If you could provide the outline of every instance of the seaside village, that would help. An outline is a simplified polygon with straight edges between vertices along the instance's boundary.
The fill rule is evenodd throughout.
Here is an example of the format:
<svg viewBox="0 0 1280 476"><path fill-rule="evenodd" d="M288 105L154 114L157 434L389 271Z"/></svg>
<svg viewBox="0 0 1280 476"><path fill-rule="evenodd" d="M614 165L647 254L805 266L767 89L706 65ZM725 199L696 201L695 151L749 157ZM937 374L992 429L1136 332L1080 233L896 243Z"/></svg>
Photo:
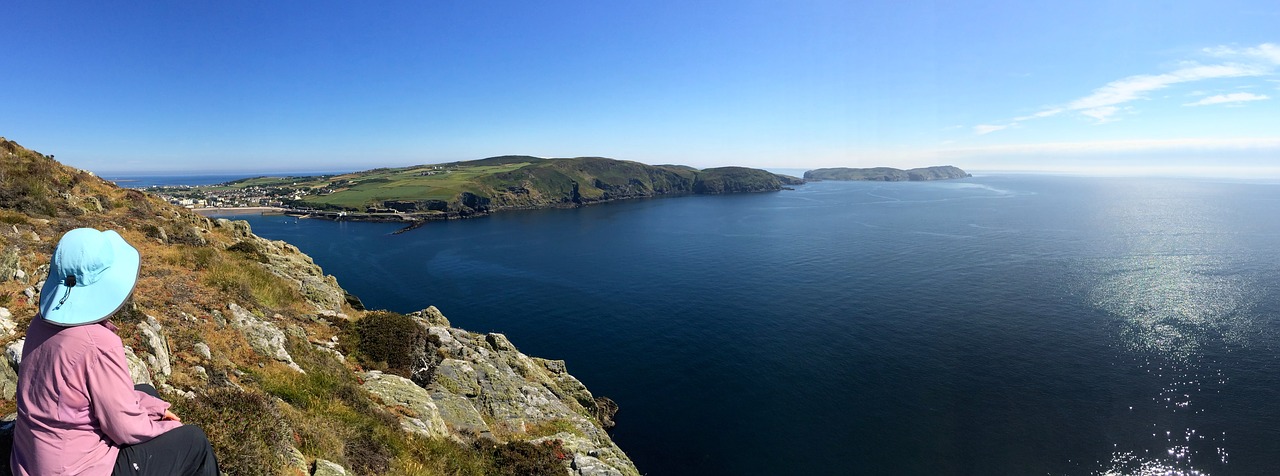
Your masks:
<svg viewBox="0 0 1280 476"><path fill-rule="evenodd" d="M270 207L282 208L287 207L309 195L331 193L327 188L313 191L309 188L265 187L252 186L241 189L218 189L210 187L172 186L152 186L143 189L159 196L169 203L190 209L219 208Z"/></svg>

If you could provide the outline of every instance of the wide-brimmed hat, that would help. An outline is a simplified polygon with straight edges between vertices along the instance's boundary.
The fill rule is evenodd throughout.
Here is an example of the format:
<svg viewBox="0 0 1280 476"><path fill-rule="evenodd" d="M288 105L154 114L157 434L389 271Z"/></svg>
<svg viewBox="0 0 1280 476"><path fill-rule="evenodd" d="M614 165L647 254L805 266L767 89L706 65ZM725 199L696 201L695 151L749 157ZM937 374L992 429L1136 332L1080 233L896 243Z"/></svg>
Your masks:
<svg viewBox="0 0 1280 476"><path fill-rule="evenodd" d="M74 326L100 322L113 314L123 305L136 284L140 260L138 251L131 246L115 231L101 231L90 228L78 228L63 235L52 257L49 274L40 296L40 313L46 321L63 326Z"/></svg>

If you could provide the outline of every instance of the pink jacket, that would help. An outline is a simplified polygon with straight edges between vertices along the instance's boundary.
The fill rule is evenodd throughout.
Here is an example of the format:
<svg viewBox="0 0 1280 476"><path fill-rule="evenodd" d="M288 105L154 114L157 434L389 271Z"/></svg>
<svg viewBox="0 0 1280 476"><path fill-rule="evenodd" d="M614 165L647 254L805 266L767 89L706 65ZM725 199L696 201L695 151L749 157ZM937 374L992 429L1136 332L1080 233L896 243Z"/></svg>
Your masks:
<svg viewBox="0 0 1280 476"><path fill-rule="evenodd" d="M72 327L56 326L36 317L31 321L22 354L16 397L18 412L10 464L16 476L41 475L109 475L112 471L120 446L141 443L180 426L181 422L160 420L170 405L166 402L135 390L128 368L121 339L115 333L116 327L108 322Z"/></svg>

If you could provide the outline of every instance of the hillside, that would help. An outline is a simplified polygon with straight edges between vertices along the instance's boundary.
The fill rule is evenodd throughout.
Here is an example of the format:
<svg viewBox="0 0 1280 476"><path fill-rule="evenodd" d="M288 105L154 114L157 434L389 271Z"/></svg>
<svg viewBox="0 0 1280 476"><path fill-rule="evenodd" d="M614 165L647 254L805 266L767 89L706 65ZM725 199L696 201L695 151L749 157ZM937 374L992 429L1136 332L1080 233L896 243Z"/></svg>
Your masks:
<svg viewBox="0 0 1280 476"><path fill-rule="evenodd" d="M303 214L369 220L418 221L477 216L505 210L574 207L617 200L693 194L715 194L777 191L788 185L803 184L801 179L743 167L726 167L703 170L677 165L652 166L636 162L596 157L549 159L526 156L501 156L478 160L397 168L383 168L347 174L310 177L262 177L240 180L218 186L158 191L174 198L242 197L253 194L259 198L252 204L283 206Z"/></svg>
<svg viewBox="0 0 1280 476"><path fill-rule="evenodd" d="M804 180L860 181L920 181L943 180L970 177L968 173L954 166L934 166L904 170L886 167L868 168L826 168L807 171L804 175Z"/></svg>
<svg viewBox="0 0 1280 476"><path fill-rule="evenodd" d="M61 234L78 227L118 230L143 256L135 295L113 319L126 346L134 381L155 383L185 422L202 426L210 436L226 475L376 474L407 475L638 475L636 468L605 432L618 406L593 394L566 370L572 363L526 356L500 333L478 334L454 328L434 306L409 315L367 310L293 245L256 237L246 222L208 219L139 191L123 189L0 137L0 345L7 351L0 370L0 412L11 414L25 328L35 314L48 261Z"/></svg>

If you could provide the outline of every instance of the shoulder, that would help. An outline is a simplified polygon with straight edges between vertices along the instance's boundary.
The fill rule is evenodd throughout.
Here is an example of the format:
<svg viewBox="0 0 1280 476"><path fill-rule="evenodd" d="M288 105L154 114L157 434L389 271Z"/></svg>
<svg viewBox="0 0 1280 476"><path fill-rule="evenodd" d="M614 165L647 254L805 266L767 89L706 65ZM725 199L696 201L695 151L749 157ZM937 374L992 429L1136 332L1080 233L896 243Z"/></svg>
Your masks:
<svg viewBox="0 0 1280 476"><path fill-rule="evenodd" d="M119 348L123 349L123 345L122 341L118 335L110 329L103 325L99 324L90 324L67 329L74 332L78 337L83 339L88 343L97 348L108 350Z"/></svg>

